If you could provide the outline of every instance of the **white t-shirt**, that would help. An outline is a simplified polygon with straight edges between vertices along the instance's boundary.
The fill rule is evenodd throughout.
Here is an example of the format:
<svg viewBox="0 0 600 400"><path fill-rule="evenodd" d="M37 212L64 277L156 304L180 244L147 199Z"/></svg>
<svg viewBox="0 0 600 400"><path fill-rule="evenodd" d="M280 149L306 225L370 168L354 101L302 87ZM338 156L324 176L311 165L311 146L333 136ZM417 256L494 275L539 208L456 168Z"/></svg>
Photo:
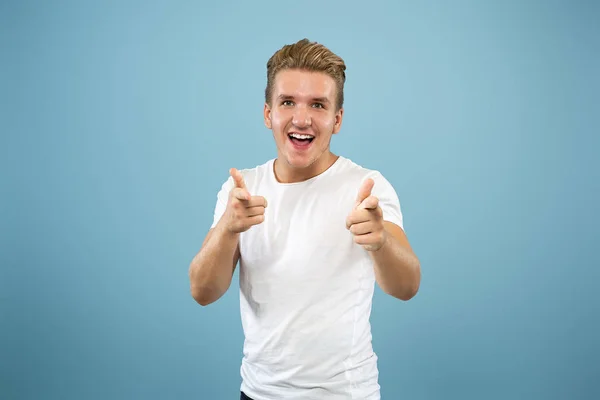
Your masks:
<svg viewBox="0 0 600 400"><path fill-rule="evenodd" d="M293 399L359 399L363 400L380 399L378 379L377 356L372 349L370 317L375 280L372 259L366 250L353 242L352 234L346 229L345 220L355 203L361 183L370 176L375 182L372 194L378 197L385 219L404 228L399 200L391 184L377 171L366 169L341 156L330 168L320 175L299 183L280 183L275 178L272 159L254 168L240 170L250 194L264 196L268 202L263 223L252 227L240 235L240 301L242 325L245 336L241 369L241 389L254 400ZM213 228L225 210L233 182L230 177L219 191L214 216Z"/></svg>

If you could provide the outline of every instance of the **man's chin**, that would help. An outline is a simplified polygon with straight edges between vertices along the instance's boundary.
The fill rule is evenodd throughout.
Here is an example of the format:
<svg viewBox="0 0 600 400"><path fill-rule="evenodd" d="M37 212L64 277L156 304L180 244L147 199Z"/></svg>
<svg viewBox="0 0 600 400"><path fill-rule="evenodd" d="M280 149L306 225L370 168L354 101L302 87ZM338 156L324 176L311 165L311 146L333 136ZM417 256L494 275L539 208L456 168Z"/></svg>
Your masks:
<svg viewBox="0 0 600 400"><path fill-rule="evenodd" d="M295 169L304 169L308 168L316 161L308 157L288 157L287 160L287 164L291 167Z"/></svg>

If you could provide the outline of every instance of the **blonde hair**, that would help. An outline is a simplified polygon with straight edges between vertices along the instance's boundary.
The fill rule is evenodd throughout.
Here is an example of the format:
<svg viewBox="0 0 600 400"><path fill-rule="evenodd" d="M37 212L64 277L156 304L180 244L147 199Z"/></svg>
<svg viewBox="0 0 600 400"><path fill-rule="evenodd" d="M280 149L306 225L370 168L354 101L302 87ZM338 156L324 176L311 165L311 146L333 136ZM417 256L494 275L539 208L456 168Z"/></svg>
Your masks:
<svg viewBox="0 0 600 400"><path fill-rule="evenodd" d="M336 82L337 93L336 106L338 110L342 108L344 100L344 96L343 91L346 78L345 73L346 67L343 59L335 54L323 45L316 42L311 42L305 38L293 44L286 45L272 55L267 64L267 83L265 91L265 100L270 106L274 81L278 72L287 69L297 69L315 72L323 72L332 78Z"/></svg>

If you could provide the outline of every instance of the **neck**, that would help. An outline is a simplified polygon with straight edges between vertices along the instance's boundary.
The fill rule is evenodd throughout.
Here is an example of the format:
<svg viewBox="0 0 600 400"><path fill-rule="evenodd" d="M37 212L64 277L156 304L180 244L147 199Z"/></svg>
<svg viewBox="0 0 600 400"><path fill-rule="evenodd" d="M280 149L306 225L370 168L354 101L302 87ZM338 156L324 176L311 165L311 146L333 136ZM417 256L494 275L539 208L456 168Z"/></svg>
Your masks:
<svg viewBox="0 0 600 400"><path fill-rule="evenodd" d="M317 160L307 167L302 167L298 168L291 165L283 158L279 157L275 160L274 167L274 173L277 180L281 183L295 183L305 181L321 174L327 170L336 162L339 156L329 152L324 154Z"/></svg>

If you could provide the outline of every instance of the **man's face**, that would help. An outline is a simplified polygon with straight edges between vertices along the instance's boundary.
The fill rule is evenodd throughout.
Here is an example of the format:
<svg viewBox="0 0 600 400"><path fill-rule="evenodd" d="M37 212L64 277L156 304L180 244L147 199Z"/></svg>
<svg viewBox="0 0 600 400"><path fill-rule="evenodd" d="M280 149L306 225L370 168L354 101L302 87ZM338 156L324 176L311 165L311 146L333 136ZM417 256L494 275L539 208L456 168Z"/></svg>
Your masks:
<svg viewBox="0 0 600 400"><path fill-rule="evenodd" d="M278 150L278 155L281 160L287 162L288 166L294 169L313 167L319 169L319 161L328 162L330 141L332 134L339 132L342 120L343 110L336 110L337 87L334 80L324 73L295 70L284 70L277 73L272 92L272 106L265 105L264 113L265 125L272 130Z"/></svg>

